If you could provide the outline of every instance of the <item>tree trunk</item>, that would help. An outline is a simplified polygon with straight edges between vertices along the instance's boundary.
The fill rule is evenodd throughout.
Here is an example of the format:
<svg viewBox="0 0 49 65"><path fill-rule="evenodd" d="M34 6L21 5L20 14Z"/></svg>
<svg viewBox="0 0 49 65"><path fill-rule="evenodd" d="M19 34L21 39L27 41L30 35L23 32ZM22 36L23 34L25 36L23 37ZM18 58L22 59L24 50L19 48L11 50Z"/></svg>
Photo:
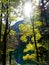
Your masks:
<svg viewBox="0 0 49 65"><path fill-rule="evenodd" d="M38 63L39 61L38 50L36 40L36 35L34 31L34 25L33 23L33 28L34 40L36 50L37 58Z"/></svg>
<svg viewBox="0 0 49 65"><path fill-rule="evenodd" d="M11 65L12 53L12 51L10 51L9 54L9 65Z"/></svg>
<svg viewBox="0 0 49 65"><path fill-rule="evenodd" d="M36 50L37 60L39 62L38 50L36 40L36 35L34 29L34 19L32 23L33 28L34 40ZM38 65L38 64L37 63L37 65Z"/></svg>
<svg viewBox="0 0 49 65"><path fill-rule="evenodd" d="M46 12L45 7L43 6L45 6L48 1L49 0L47 0L45 4L44 5L44 0L40 1L42 2L42 5L44 8L44 11L41 11L43 15L42 17L46 18L45 19L46 27L48 25L47 21Z"/></svg>
<svg viewBox="0 0 49 65"><path fill-rule="evenodd" d="M6 46L7 40L7 36L8 24L8 4L6 4L6 23L5 27L6 25L4 34L3 39L3 47L4 45L3 50L3 55L2 58L3 56L2 65L6 65Z"/></svg>
<svg viewBox="0 0 49 65"><path fill-rule="evenodd" d="M2 24L2 15L3 3L1 3L1 8L0 19L0 44L1 42L1 36Z"/></svg>

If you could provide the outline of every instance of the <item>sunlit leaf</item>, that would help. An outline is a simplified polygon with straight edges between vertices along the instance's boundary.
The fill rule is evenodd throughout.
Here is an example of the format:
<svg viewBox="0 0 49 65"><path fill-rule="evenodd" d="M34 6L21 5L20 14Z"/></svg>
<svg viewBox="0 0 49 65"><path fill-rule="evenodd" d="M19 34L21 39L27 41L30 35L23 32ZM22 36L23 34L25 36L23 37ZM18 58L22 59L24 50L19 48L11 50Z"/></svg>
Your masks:
<svg viewBox="0 0 49 65"><path fill-rule="evenodd" d="M39 26L43 25L43 23L39 21L37 21L33 23L37 26Z"/></svg>
<svg viewBox="0 0 49 65"><path fill-rule="evenodd" d="M24 35L20 37L20 40L23 42L27 42L27 39L25 35Z"/></svg>
<svg viewBox="0 0 49 65"><path fill-rule="evenodd" d="M11 21L17 21L17 20L16 16L12 15L14 16L10 16L9 19Z"/></svg>
<svg viewBox="0 0 49 65"><path fill-rule="evenodd" d="M23 56L23 60L35 60L36 58L36 54L30 54L32 55L26 54L27 55Z"/></svg>
<svg viewBox="0 0 49 65"><path fill-rule="evenodd" d="M24 48L24 52L32 51L35 50L35 45L30 43L28 45L27 43L25 50Z"/></svg>
<svg viewBox="0 0 49 65"><path fill-rule="evenodd" d="M12 35L16 34L15 33L15 31L11 30L9 34Z"/></svg>
<svg viewBox="0 0 49 65"><path fill-rule="evenodd" d="M37 41L41 38L41 34L39 33L37 33L36 36L36 41ZM31 41L34 42L34 37L33 38L32 36Z"/></svg>
<svg viewBox="0 0 49 65"><path fill-rule="evenodd" d="M24 24L20 24L19 27L20 31L24 31L23 32L27 31L27 25Z"/></svg>

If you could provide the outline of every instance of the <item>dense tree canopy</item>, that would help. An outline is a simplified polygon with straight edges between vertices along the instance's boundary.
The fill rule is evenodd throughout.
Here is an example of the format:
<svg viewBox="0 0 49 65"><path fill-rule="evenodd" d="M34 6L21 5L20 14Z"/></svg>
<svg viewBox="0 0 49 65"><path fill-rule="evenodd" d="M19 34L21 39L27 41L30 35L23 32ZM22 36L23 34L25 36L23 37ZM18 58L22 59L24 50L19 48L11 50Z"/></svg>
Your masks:
<svg viewBox="0 0 49 65"><path fill-rule="evenodd" d="M40 65L40 61L41 63L41 65L46 65L45 64L45 63L49 64L47 61L49 60L49 0L39 0L41 1L37 0L0 0L0 63L2 63L2 65L7 65L5 64L9 61L10 65L11 65L11 59L12 61L11 57L14 56L14 61L16 61L16 63L23 64L21 65L29 63L30 64L35 64L33 63L38 64ZM18 31L13 29L13 25L16 23L17 25L18 19L21 19L19 20L23 19L23 23L18 24L17 29L19 29L18 33L16 32ZM6 59L7 57L7 61ZM9 56L9 59L8 58Z"/></svg>

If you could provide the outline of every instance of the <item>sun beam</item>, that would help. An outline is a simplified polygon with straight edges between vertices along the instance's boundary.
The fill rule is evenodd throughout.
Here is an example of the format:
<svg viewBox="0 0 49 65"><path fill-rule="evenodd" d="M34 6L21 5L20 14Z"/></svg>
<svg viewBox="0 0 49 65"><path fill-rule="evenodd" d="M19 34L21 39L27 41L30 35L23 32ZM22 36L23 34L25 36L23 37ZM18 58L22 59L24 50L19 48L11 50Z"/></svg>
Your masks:
<svg viewBox="0 0 49 65"><path fill-rule="evenodd" d="M24 13L27 17L31 17L30 16L32 10L32 6L31 2L27 2L26 4L25 2L24 9Z"/></svg>

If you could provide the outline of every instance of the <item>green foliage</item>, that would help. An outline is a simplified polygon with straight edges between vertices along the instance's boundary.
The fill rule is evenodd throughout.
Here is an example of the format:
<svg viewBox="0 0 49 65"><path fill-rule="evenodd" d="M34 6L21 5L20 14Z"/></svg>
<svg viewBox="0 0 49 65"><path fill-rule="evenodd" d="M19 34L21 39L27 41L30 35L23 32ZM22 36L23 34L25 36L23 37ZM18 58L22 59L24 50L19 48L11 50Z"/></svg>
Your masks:
<svg viewBox="0 0 49 65"><path fill-rule="evenodd" d="M41 37L41 36L38 32L36 35L36 41L38 41ZM34 37L31 38L32 42L34 42Z"/></svg>
<svg viewBox="0 0 49 65"><path fill-rule="evenodd" d="M21 36L20 40L23 42L27 42L27 39L25 35L24 35L22 36Z"/></svg>
<svg viewBox="0 0 49 65"><path fill-rule="evenodd" d="M8 44L7 44L8 42L7 38L8 38L8 34L13 35L16 33L13 31L12 30L10 31L10 27L8 23L9 23L9 14L10 14L10 9L9 9L11 6L14 6L13 3L16 4L17 3L17 4L19 3L19 0L15 0L13 1L13 0L0 0L0 19L4 18L5 20L4 21L6 21L6 23L4 27L2 24L0 25L2 27L0 28L1 30L0 30L0 33L1 33L1 39L0 39L0 59L4 59L2 60L3 61L3 65L6 65L6 56L5 55L6 55L6 50L7 52L14 51L11 47L10 49L7 49ZM11 20L10 21L12 21L15 20L16 17L10 17ZM1 23L2 23L2 20L0 20ZM15 5L15 6L17 6ZM3 14L5 14L3 15ZM3 55L1 56L1 55ZM15 3L14 2L15 2ZM11 5L12 4L12 5ZM2 14L2 15L1 15ZM10 33L9 33L10 32ZM7 46L6 46L7 45ZM7 49L7 50L6 49ZM2 56L3 56L3 57ZM2 57L2 58L1 57ZM4 60L4 61L3 61Z"/></svg>
<svg viewBox="0 0 49 65"><path fill-rule="evenodd" d="M36 9L36 13L34 14L35 16L34 16L34 19L37 19L35 20L33 25L34 25L34 31L33 31L33 27L32 24L26 24L26 22L24 24L21 24L19 25L20 34L22 35L20 37L21 42L24 42L22 44L25 44L26 43L26 47L23 50L24 53L28 53L28 54L25 55L22 58L25 61L25 60L32 60L32 61L35 61L36 60L36 57L37 55L36 55L35 40L34 40L34 33L35 33L36 36L36 45L37 45L38 51L39 53L41 53L41 54L39 54L40 57L42 55L43 56L44 54L43 51L45 51L47 49L47 46L44 46L47 45L47 43L45 45L42 45L42 43L38 43L38 41L41 39L42 36L41 35L38 29L36 28L39 27L43 25L42 22L39 21L36 21L38 18L40 13L40 11L39 10L37 11L37 9ZM11 16L9 15L11 12L13 12L14 8L19 4L20 0L10 0L10 3L9 0L0 0L3 4L4 5L3 12L0 10L0 13L6 13L5 15L7 17L8 16L8 20L11 22L11 21L16 21L17 20L17 17L13 15ZM2 25L2 31L1 31L2 32L2 38L0 39L1 42L3 41L3 36L5 31L5 28L6 26ZM13 48L15 48L13 47L14 46L14 43L13 46L11 45L11 47L7 49L7 51L9 53L10 51L14 51L14 49ZM9 34L10 36L14 36L16 32L12 30L10 30ZM35 53L29 54L28 52L31 51ZM9 8L10 7L10 8L7 9L5 4L7 4ZM12 43L9 44L7 40L7 46L9 47L10 44ZM2 48L1 48L0 53L2 54ZM18 42L16 42L17 40L15 40L15 43L18 43ZM9 30L7 30L7 34ZM2 47L0 43L0 47ZM40 58L40 59L43 59L43 58ZM13 7L12 9L11 7ZM16 39L13 37L14 39ZM30 40L29 38L31 38ZM7 13L8 10L8 13ZM19 49L18 52L19 52ZM4 9L5 8L5 10ZM0 18L2 18L0 17ZM35 32L33 33L33 32ZM10 39L11 40L11 39ZM29 39L29 40L28 39ZM13 43L13 42L12 42ZM20 51L21 52L21 51Z"/></svg>
<svg viewBox="0 0 49 65"><path fill-rule="evenodd" d="M10 23L12 20L13 22L16 21L17 21L17 20L16 16L12 15L14 16L10 16L9 19Z"/></svg>
<svg viewBox="0 0 49 65"><path fill-rule="evenodd" d="M35 60L36 59L36 55L34 54L28 55L30 54L25 54L27 55L23 56L23 60Z"/></svg>
<svg viewBox="0 0 49 65"><path fill-rule="evenodd" d="M12 30L11 29L9 34L12 35L16 34L14 33L16 32Z"/></svg>
<svg viewBox="0 0 49 65"><path fill-rule="evenodd" d="M19 27L19 29L22 33L23 34L21 38L19 39L22 40L24 43L24 41L27 42L27 36L31 36L30 35L32 36L31 41L34 42L34 36L32 28L32 26L28 24L27 25L25 24L20 24ZM41 37L41 35L38 29L34 28L34 32L36 33L36 41L40 39ZM42 24L39 22L34 23L39 26L40 25ZM40 23L40 24L39 25L39 23Z"/></svg>
<svg viewBox="0 0 49 65"><path fill-rule="evenodd" d="M19 27L20 33L22 33L22 36L20 38L21 41L27 43L28 39L27 37L31 36L31 40L30 41L26 46L26 48L22 51L25 53L27 53L29 51L34 51L34 54L28 55L30 54L28 54L24 56L23 55L23 60L28 60L28 59L32 60L36 60L36 50L34 42L34 38L33 27L32 25L24 23L25 24L20 24ZM35 22L34 23L35 27L34 25L34 31L36 35L36 40L38 49L41 45L42 47L42 44L37 42L39 41L38 40L42 37L39 31L36 27L39 26L43 25L41 24L43 23L37 21ZM32 40L32 44L31 42Z"/></svg>
<svg viewBox="0 0 49 65"><path fill-rule="evenodd" d="M0 0L5 3L6 2L9 0Z"/></svg>
<svg viewBox="0 0 49 65"><path fill-rule="evenodd" d="M38 43L38 41L42 38L42 35L40 34L40 31L38 30L38 27L39 27L43 25L43 23L39 21L34 21L34 33L33 33L33 27L32 24L26 24L26 23L22 24L19 25L20 34L21 34L21 36L20 39L22 42L26 42L21 44L25 44L26 43L26 46L23 51L25 53L27 54L23 56L23 59L25 61L25 60L32 60L32 61L36 61L37 60L37 55L36 55L36 47L35 47L34 33L35 33L36 36L36 45L37 45L37 49L38 49L38 55L39 55L39 59L41 60L41 59L43 59L43 62L45 58L43 57L43 55L46 55L42 51L45 51L47 53L45 50L47 50L47 48L46 48L45 44L43 45L42 42L40 42ZM28 53L30 51L35 52L31 54ZM32 38L29 41L28 38ZM42 53L42 56L43 58L40 57ZM41 48L40 50L39 48ZM41 54L40 53L41 52ZM43 49L43 50L42 50ZM28 54L27 53L28 53Z"/></svg>
<svg viewBox="0 0 49 65"><path fill-rule="evenodd" d="M34 25L38 26L42 26L44 24L40 21L36 21L35 20Z"/></svg>
<svg viewBox="0 0 49 65"><path fill-rule="evenodd" d="M30 41L26 46L26 47L23 52L34 51L35 49L35 45L30 43Z"/></svg>

